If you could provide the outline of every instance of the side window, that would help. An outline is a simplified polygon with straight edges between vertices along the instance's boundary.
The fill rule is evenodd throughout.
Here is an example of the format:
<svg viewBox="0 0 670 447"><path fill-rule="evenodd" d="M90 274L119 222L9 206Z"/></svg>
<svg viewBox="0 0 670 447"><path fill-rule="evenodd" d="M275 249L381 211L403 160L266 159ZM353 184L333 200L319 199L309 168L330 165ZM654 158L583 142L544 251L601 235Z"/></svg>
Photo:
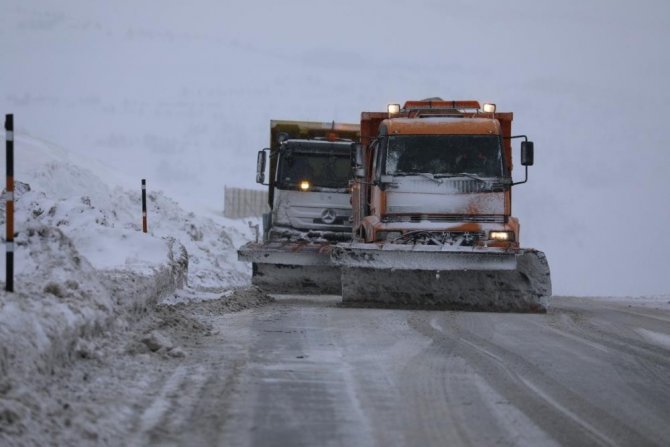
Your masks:
<svg viewBox="0 0 670 447"><path fill-rule="evenodd" d="M374 172L374 176L375 180L379 180L384 172L385 155L385 151L387 138L379 138L376 143L376 147L374 155L375 159Z"/></svg>
<svg viewBox="0 0 670 447"><path fill-rule="evenodd" d="M508 165L504 155L505 153L505 149L504 140L502 136L500 136L499 139L499 154L498 156L499 160L497 160L499 164L502 164L503 174L506 176L512 175L510 173L510 168Z"/></svg>
<svg viewBox="0 0 670 447"><path fill-rule="evenodd" d="M372 157L372 165L373 181L377 181L379 178L380 163L379 160L379 141L377 138L372 144L372 150L373 148Z"/></svg>

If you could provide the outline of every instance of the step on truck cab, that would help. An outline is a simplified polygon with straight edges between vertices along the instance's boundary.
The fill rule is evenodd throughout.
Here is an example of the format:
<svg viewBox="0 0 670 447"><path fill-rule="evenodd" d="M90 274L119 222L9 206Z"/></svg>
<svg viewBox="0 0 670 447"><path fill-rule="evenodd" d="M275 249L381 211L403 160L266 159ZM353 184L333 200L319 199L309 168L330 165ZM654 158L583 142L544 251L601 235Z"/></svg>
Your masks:
<svg viewBox="0 0 670 447"><path fill-rule="evenodd" d="M359 142L360 125L330 122L287 121L273 120L270 127L270 147L258 152L256 181L267 186L270 212L263 216L263 241L245 244L238 252L238 260L252 262L252 283L271 293L297 293L340 294L341 285L339 268L333 265L330 258L330 249L333 243L351 240L351 206L349 186L352 171L351 166L352 144Z"/></svg>

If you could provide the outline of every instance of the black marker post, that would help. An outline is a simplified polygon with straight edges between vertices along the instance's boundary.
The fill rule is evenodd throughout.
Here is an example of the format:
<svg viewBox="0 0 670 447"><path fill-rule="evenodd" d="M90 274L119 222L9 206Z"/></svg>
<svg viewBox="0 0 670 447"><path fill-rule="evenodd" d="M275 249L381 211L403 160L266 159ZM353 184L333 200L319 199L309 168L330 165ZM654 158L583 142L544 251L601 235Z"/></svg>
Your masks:
<svg viewBox="0 0 670 447"><path fill-rule="evenodd" d="M147 220L146 195L146 179L142 179L141 181L142 189L142 220L143 232L146 233L148 229Z"/></svg>
<svg viewBox="0 0 670 447"><path fill-rule="evenodd" d="M13 114L7 114L5 119L6 141L6 242L6 291L13 292L14 256L14 180L13 176L14 166L14 133Z"/></svg>

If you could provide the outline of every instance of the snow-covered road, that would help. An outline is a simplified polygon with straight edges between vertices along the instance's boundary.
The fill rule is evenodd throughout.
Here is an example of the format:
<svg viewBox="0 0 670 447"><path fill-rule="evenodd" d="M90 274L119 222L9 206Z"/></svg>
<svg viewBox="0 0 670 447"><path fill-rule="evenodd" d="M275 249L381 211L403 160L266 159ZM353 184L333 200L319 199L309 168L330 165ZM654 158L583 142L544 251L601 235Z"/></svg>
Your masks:
<svg viewBox="0 0 670 447"><path fill-rule="evenodd" d="M53 424L60 427L60 441L74 441L87 428L91 443L119 445L233 445L237 446L410 445L668 445L670 438L670 316L667 305L648 307L574 298L557 298L547 315L414 311L342 308L337 297L278 296L274 302L261 302L242 312L230 313L216 301L166 307L144 331L158 339L156 352L127 349L77 362L69 373L68 390L53 391L77 418L65 429L55 412ZM85 424L80 415L91 415Z"/></svg>
<svg viewBox="0 0 670 447"><path fill-rule="evenodd" d="M654 445L666 445L670 439L670 324L670 313L574 299L560 299L548 315L530 315L336 308L337 299L279 298L276 303L253 313L237 316L234 324L244 328L245 338L234 343L247 345L247 359L239 370L230 408L234 409L219 430L223 445ZM231 322L222 321L221 330L224 335Z"/></svg>

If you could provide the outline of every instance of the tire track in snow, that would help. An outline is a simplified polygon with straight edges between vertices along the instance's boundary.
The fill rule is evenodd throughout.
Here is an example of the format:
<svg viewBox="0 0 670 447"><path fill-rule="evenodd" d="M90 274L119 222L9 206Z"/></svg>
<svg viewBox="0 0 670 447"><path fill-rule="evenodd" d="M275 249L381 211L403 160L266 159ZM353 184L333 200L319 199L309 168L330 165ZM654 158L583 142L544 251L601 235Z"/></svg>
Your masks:
<svg viewBox="0 0 670 447"><path fill-rule="evenodd" d="M140 416L136 433L128 444L138 446L150 444L154 444L159 441L165 442L166 438L174 440L188 418L194 402L196 402L202 388L205 383L206 376L204 366L189 366L182 364L177 367L164 383L157 395L145 409Z"/></svg>
<svg viewBox="0 0 670 447"><path fill-rule="evenodd" d="M659 329L658 322L668 320L662 316L668 312L651 316L619 306L603 306L597 301L582 300L572 305L568 301L555 311L556 317L551 319L548 326L533 322L540 329L544 327L558 331L565 336L582 338L587 343L594 343L602 346L611 351L612 357L616 356L618 360L613 366L621 371L623 376L628 375L633 364L637 366L635 373L648 381L655 384L656 392L664 392L670 399L670 382L667 377L670 369L670 358L665 347L649 341L640 330ZM660 329L668 327L663 322Z"/></svg>
<svg viewBox="0 0 670 447"><path fill-rule="evenodd" d="M480 376L512 405L528 417L536 427L558 442L568 445L574 445L586 442L596 445L616 445L620 439L631 446L654 443L633 428L572 390L570 386L565 386L547 374L524 357L492 341L489 332L495 333L491 319L502 322L506 315L452 313L452 317L434 316L438 321L427 321L423 318L414 318L413 323L417 330L435 339L438 345L443 346L443 355L462 359ZM522 328L524 319L538 317L511 315L505 323L517 331ZM464 386L452 375L447 375L446 380L454 385L452 392ZM478 329L489 337L485 339L472 332ZM472 417L477 417L477 412L470 411ZM544 390L542 394L536 393L538 389ZM467 330L462 326L470 326Z"/></svg>

